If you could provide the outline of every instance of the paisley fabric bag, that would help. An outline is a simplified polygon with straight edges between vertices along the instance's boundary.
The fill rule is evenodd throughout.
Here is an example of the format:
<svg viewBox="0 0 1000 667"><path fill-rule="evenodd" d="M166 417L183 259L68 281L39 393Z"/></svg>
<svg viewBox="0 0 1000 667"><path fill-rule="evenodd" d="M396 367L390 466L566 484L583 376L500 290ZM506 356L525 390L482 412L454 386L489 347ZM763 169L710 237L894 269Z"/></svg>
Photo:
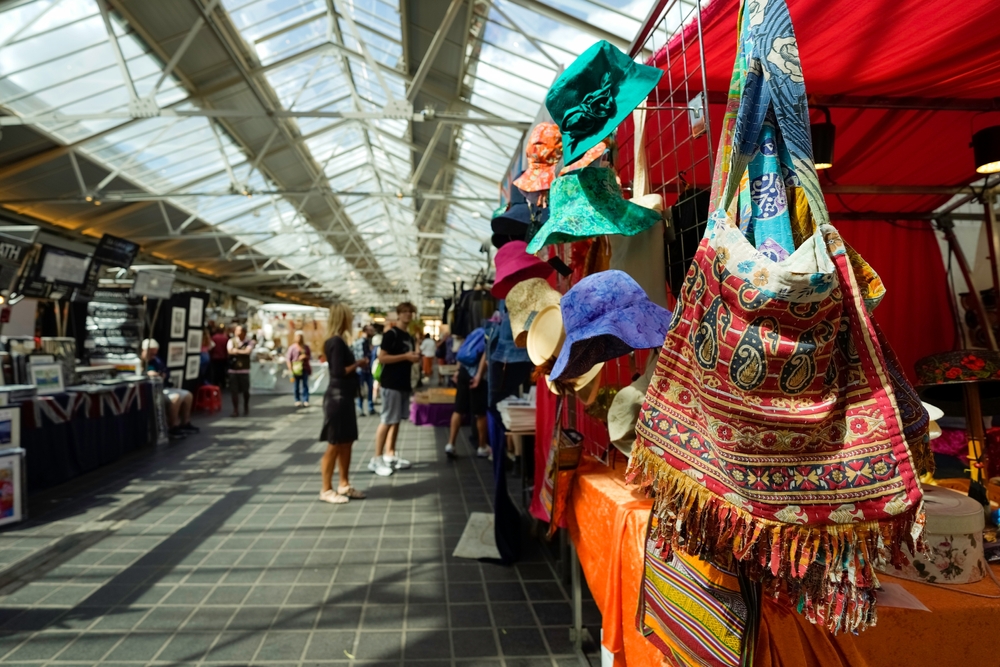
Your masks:
<svg viewBox="0 0 1000 667"><path fill-rule="evenodd" d="M656 495L649 540L666 560L675 550L703 558L762 584L765 594L789 599L809 620L834 632L861 630L875 623L876 568L901 562L903 544L912 549L921 531L922 499L886 359L846 245L830 223L812 160L805 90L794 35L785 0L745 1L738 53L714 179L708 227L679 294L679 301L640 414L628 476ZM784 151L816 221L815 231L780 262L753 244L739 224L736 197L742 175L760 147L766 117L773 117L776 149Z"/></svg>

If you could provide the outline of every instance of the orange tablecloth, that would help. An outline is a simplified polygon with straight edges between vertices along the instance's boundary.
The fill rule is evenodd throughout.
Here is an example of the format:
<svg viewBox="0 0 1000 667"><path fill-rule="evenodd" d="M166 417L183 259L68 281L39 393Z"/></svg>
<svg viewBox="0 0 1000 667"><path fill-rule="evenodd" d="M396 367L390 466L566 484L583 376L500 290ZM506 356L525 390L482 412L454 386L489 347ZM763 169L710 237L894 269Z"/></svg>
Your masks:
<svg viewBox="0 0 1000 667"><path fill-rule="evenodd" d="M844 633L835 637L812 625L800 615L771 602L765 603L756 659L758 667L939 667L943 665L1000 665L1000 650L994 646L994 638L1000 635L1000 600L963 595L959 590L996 595L1000 594L990 579L971 585L945 589L885 576L885 580L900 584L930 609L932 613L880 606L878 625L856 636ZM641 586L643 541L652 502L624 483L624 462L611 469L587 458L577 472L570 504L569 530L588 584L602 615L603 645L615 655L615 666L641 667L667 665L662 654L635 629L635 615Z"/></svg>

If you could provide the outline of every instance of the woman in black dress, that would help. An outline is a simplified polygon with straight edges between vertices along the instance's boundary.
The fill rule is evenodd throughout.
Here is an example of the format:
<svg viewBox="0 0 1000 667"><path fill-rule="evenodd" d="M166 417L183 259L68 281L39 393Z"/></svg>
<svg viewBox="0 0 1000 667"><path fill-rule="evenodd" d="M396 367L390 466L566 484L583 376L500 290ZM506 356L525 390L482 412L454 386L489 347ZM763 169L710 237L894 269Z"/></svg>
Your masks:
<svg viewBox="0 0 1000 667"><path fill-rule="evenodd" d="M349 482L349 474L352 444L358 437L357 423L354 402L359 390L356 370L367 366L367 359L355 360L349 344L345 339L349 337L353 318L352 310L344 304L334 304L329 311L328 338L324 344L324 351L328 364L330 380L324 398L324 422L320 438L329 444L321 461L322 483L321 500L334 504L343 504L352 499L362 499L366 497L364 493L353 488ZM339 486L335 491L332 486L332 479L335 467L339 467Z"/></svg>

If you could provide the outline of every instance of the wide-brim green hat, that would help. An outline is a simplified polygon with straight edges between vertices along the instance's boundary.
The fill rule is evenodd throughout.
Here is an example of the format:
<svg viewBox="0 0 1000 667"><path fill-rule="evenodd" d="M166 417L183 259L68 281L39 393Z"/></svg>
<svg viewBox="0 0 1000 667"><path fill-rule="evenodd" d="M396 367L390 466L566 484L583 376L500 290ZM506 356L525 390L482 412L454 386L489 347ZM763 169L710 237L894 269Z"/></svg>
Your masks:
<svg viewBox="0 0 1000 667"><path fill-rule="evenodd" d="M587 167L569 173L554 180L550 192L550 217L529 242L527 253L534 254L545 245L575 241L607 234L633 236L649 228L662 219L660 212L636 204L624 199L612 168Z"/></svg>
<svg viewBox="0 0 1000 667"><path fill-rule="evenodd" d="M643 101L656 86L663 73L660 69L636 63L616 47L602 40L589 48L574 61L551 86L546 96L546 107L562 133L564 164L571 164L606 137Z"/></svg>

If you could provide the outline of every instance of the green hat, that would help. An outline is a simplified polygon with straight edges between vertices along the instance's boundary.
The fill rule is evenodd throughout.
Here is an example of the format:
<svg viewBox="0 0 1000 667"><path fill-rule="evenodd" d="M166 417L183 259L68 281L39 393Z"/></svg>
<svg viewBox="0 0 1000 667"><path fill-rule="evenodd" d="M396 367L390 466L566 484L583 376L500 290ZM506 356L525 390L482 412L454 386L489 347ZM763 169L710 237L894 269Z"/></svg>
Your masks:
<svg viewBox="0 0 1000 667"><path fill-rule="evenodd" d="M550 217L532 238L527 248L528 254L534 254L545 245L576 241L606 234L635 235L649 228L662 219L662 214L624 199L612 168L587 167L569 173L554 180L550 192Z"/></svg>
<svg viewBox="0 0 1000 667"><path fill-rule="evenodd" d="M616 47L602 40L588 49L575 60L552 85L546 96L546 108L563 133L564 164L571 164L606 137L644 100L655 87L662 75L661 69L636 63Z"/></svg>

